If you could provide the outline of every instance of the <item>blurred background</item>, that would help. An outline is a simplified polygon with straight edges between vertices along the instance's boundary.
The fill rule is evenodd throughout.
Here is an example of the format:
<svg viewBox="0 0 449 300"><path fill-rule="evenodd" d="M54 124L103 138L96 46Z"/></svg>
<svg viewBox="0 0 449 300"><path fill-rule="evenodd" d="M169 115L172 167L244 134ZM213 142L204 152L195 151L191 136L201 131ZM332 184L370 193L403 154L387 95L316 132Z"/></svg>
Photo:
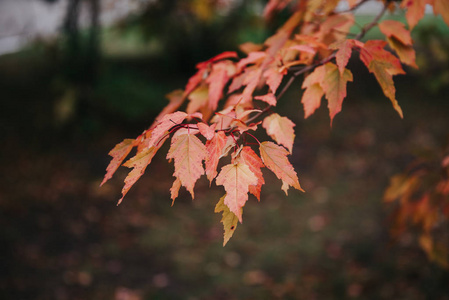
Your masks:
<svg viewBox="0 0 449 300"><path fill-rule="evenodd" d="M210 187L204 176L196 185L194 201L183 191L172 208L169 192L173 179L173 166L166 161L163 148L120 206L116 206L127 170L121 167L111 181L98 188L110 159L107 153L121 140L138 136L168 102L163 96L174 89L184 87L196 64L226 50L238 51L238 44L249 41L261 44L287 16L282 13L268 22L261 17L266 0L213 0L1 0L0 6L0 133L2 144L0 163L2 178L0 195L0 299L105 299L128 300L153 299L449 299L449 272L428 260L411 231L394 241L390 234L392 206L381 203L390 176L401 171L420 153L441 153L448 141L449 115L449 30L440 19L428 14L414 30L419 70L408 70L408 75L396 77L397 97L406 117L400 119L374 79L356 59L349 62L355 82L348 84L348 95L331 131L325 103L310 119L303 119L300 82L293 86L278 107L278 112L296 121L296 141L291 159L306 193L291 191L287 198L280 189L281 183L268 172L263 173L269 183L262 190L261 203L251 197L244 209L244 220L226 247L222 246L221 216L212 212L223 192L222 188ZM362 11L356 16L359 24L370 21L370 15ZM403 14L397 13L393 17L404 21ZM375 30L369 37L382 37Z"/></svg>

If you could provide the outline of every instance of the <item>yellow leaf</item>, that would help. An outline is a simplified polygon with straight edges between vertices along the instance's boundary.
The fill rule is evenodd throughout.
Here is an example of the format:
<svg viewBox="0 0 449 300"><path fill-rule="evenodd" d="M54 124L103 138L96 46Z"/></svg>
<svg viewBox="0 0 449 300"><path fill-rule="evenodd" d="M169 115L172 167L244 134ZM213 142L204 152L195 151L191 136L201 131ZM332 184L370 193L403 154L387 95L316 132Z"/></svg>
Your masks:
<svg viewBox="0 0 449 300"><path fill-rule="evenodd" d="M224 247L234 233L236 228L238 224L238 219L236 215L232 212L229 209L224 203L224 198L225 200L226 195L222 196L219 201L215 207L215 213L223 212L222 216L221 223L223 223L224 231L224 238L223 245Z"/></svg>

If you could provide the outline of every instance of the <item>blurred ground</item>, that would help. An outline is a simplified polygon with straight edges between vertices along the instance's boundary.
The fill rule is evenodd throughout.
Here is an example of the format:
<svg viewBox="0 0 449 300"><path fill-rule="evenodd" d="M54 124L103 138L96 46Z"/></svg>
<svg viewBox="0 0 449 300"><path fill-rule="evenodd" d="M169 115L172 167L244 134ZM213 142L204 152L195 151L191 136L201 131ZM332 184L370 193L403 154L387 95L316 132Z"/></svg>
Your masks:
<svg viewBox="0 0 449 300"><path fill-rule="evenodd" d="M223 193L222 188L210 187L204 176L195 187L195 201L184 191L172 208L169 193L174 168L165 160L166 149L162 149L145 174L131 190L121 205L116 206L127 170L123 167L104 187L98 188L109 160L108 151L124 138L133 138L149 125L164 104L162 95L182 85L188 77L171 69L163 69L152 60L104 58L94 89L86 88L87 100L74 103L69 89L59 81L60 65L53 63L55 57L50 50L35 50L0 58L0 119L2 147L0 158L2 181L0 194L0 299L106 299L127 300L154 299L449 299L449 272L428 261L413 235L405 235L396 243L390 239L388 218L391 208L382 204L381 197L391 175L403 170L416 153L429 149L439 150L448 140L449 116L448 90L445 64L433 68L430 62L421 74L397 77L397 97L404 111L404 121L399 118L371 76L356 63L349 67L356 75L354 83L348 85L348 97L330 129L325 103L309 120L304 120L298 85L285 96L278 112L295 120L297 137L291 160L307 193L292 191L287 198L280 189L281 183L268 172L263 173L270 184L263 187L260 204L252 197L244 208L244 220L226 247L222 247L221 215L213 213L214 206ZM437 88L428 88L430 80Z"/></svg>

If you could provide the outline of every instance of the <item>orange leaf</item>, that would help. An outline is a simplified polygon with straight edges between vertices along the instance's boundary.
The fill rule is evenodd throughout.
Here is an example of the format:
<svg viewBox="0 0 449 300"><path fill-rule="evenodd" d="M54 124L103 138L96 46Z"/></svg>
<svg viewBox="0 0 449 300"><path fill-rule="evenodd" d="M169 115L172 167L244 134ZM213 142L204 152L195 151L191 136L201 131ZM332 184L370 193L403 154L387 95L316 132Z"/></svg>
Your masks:
<svg viewBox="0 0 449 300"><path fill-rule="evenodd" d="M374 74L382 89L386 97L388 97L392 103L393 107L397 111L401 118L403 118L402 110L395 98L395 88L392 76L388 71L391 65L385 61L372 60L368 68L370 72Z"/></svg>
<svg viewBox="0 0 449 300"><path fill-rule="evenodd" d="M299 183L297 175L289 161L288 162L287 156L289 153L286 149L272 142L267 141L260 144L259 148L262 160L267 168L271 170L278 178L282 180L282 190L288 195L289 185L301 191L305 191L301 187Z"/></svg>
<svg viewBox="0 0 449 300"><path fill-rule="evenodd" d="M178 178L183 186L191 193L193 200L194 196L193 188L197 180L204 172L202 161L206 158L206 148L202 142L195 136L192 129L188 129L182 128L177 131L173 137L170 148L167 155L167 159L174 159L175 171L174 176Z"/></svg>
<svg viewBox="0 0 449 300"><path fill-rule="evenodd" d="M292 153L292 149L295 136L294 132L294 128L295 124L290 120L286 117L281 117L278 113L273 113L265 118L262 125L266 130L268 135L272 138L279 144L284 145L288 149L290 153Z"/></svg>
<svg viewBox="0 0 449 300"><path fill-rule="evenodd" d="M216 185L223 185L227 193L224 200L224 204L237 216L240 222L242 222L242 208L248 199L249 186L257 185L258 179L246 164L240 162L236 164L229 164L223 167L216 179Z"/></svg>
<svg viewBox="0 0 449 300"><path fill-rule="evenodd" d="M325 75L320 84L325 94L325 96L328 101L328 105L331 122L331 125L334 117L337 113L341 111L342 103L346 95L346 85L348 81L352 81L353 79L352 73L348 70L346 68L341 75L335 64L329 62L324 65L325 69Z"/></svg>
<svg viewBox="0 0 449 300"><path fill-rule="evenodd" d="M394 37L399 41L405 45L411 46L413 43L410 33L405 27L405 25L401 22L393 20L384 20L379 24L379 28L380 30L385 36L390 37Z"/></svg>
<svg viewBox="0 0 449 300"><path fill-rule="evenodd" d="M181 181L177 178L176 178L170 190L171 194L172 204L173 207L176 198L178 197L179 190L181 186Z"/></svg>
<svg viewBox="0 0 449 300"><path fill-rule="evenodd" d="M441 14L442 17L446 24L449 26L449 1L445 0L433 0L434 9L434 13L437 14Z"/></svg>
<svg viewBox="0 0 449 300"><path fill-rule="evenodd" d="M406 18L410 28L411 31L415 26L423 17L425 13L425 8L427 0L403 0L401 4L401 7L407 9L406 14Z"/></svg>
<svg viewBox="0 0 449 300"><path fill-rule="evenodd" d="M346 65L347 65L352 53L352 48L354 44L354 40L345 40L341 45L338 50L336 54L336 62L341 75L343 75Z"/></svg>
<svg viewBox="0 0 449 300"><path fill-rule="evenodd" d="M219 160L222 155L223 148L225 147L227 138L223 131L219 131L214 135L212 139L206 142L206 148L207 154L205 162L205 169L207 177L211 183L217 175L217 168Z"/></svg>
<svg viewBox="0 0 449 300"><path fill-rule="evenodd" d="M387 43L385 41L377 40L371 40L363 44L359 41L360 53L360 58L368 69L372 60L376 60L383 61L388 64L388 69L386 70L390 75L405 74L405 73L398 58L391 53L383 49Z"/></svg>
<svg viewBox="0 0 449 300"><path fill-rule="evenodd" d="M395 50L399 57L402 62L412 67L417 68L419 68L418 67L416 63L416 56L415 51L412 46L406 45L405 45L394 37L391 37L387 38L389 44L391 48Z"/></svg>
<svg viewBox="0 0 449 300"><path fill-rule="evenodd" d="M321 87L318 83L316 83L311 85L304 91L303 96L301 102L303 103L305 116L303 117L307 118L315 112L315 110L319 108L321 103L321 99L324 94L324 92Z"/></svg>
<svg viewBox="0 0 449 300"><path fill-rule="evenodd" d="M101 184L99 185L101 186L109 180L118 168L124 159L125 159L132 149L134 145L133 146L134 140L132 139L125 139L120 143L115 146L108 154L113 157L106 170L107 171Z"/></svg>
<svg viewBox="0 0 449 300"><path fill-rule="evenodd" d="M240 157L243 161L250 169L258 179L257 185L253 185L249 186L249 192L252 194L260 201L260 194L262 185L265 183L261 169L264 165L261 159L250 147L246 146L241 149L240 153Z"/></svg>
<svg viewBox="0 0 449 300"><path fill-rule="evenodd" d="M152 134L149 141L149 147L153 146L157 146L161 138L168 134L168 130L174 126L183 122L186 117L189 116L184 112L178 111L173 113L165 115L161 120L157 122L152 132Z"/></svg>
<svg viewBox="0 0 449 300"><path fill-rule="evenodd" d="M122 189L122 197L117 204L120 204L127 193L132 186L143 174L147 166L151 163L152 159L156 153L163 144L168 137L167 135L159 142L157 146L151 146L138 153L133 157L123 164L125 166L133 169L127 176L124 181L126 183Z"/></svg>

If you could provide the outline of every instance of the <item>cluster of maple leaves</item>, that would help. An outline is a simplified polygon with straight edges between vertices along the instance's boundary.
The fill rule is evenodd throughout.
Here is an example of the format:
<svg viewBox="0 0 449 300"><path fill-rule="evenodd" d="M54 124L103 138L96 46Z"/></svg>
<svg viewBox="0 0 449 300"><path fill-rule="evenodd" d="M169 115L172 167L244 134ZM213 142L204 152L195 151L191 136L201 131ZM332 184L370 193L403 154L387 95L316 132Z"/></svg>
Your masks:
<svg viewBox="0 0 449 300"><path fill-rule="evenodd" d="M420 158L413 161L405 171L392 177L389 186L386 190L384 196L384 201L391 204L396 203L393 214L393 221L392 232L394 237L397 238L411 229L418 230L419 242L422 248L426 253L429 259L447 268L449 267L449 249L447 243L449 236L448 228L449 224L449 153L446 156L429 159ZM441 233L438 238L438 231L446 231Z"/></svg>
<svg viewBox="0 0 449 300"><path fill-rule="evenodd" d="M223 213L224 245L229 240L236 228L238 221L242 222L242 210L250 193L260 200L261 188L265 183L261 169L265 167L274 173L282 182L282 189L286 194L290 186L303 192L297 174L288 159L293 149L295 124L286 117L273 112L274 107L295 78L304 74L302 102L306 119L320 106L323 95L327 101L331 123L336 114L341 111L342 103L346 96L347 81L353 81L353 74L346 67L353 52L358 52L359 58L378 81L383 92L402 118L402 111L395 97L394 75L405 73L401 63L417 68L410 31L423 16L426 3L433 5L435 13L440 13L449 24L449 0L402 0L400 8L405 9L409 30L401 22L390 20L379 21L386 11L398 9L398 3L391 1L377 1L384 4L384 9L368 24L361 28L358 34L350 35L350 29L354 24L354 10L369 0L348 0L349 10L336 12L340 0L304 0L300 1L270 0L264 12L267 17L288 6L292 15L279 30L262 44L246 43L239 48L246 56L240 59L236 52L225 52L197 65L197 71L189 80L184 90L177 90L168 95L169 102L150 127L135 139L126 139L120 143L109 153L113 158L108 167L102 185L109 179L121 164L132 169L126 178L119 203L143 173L165 141L171 139L167 159L174 162L174 181L171 191L171 197L174 202L181 187L186 188L194 199L194 185L204 173L210 182L224 187L225 193L216 206L215 211ZM361 41L367 31L376 25L385 36L385 40ZM273 141L260 141L251 133L263 127ZM137 148L136 155L123 163L133 148ZM385 50L387 45L395 52ZM258 145L257 149L252 149L254 144Z"/></svg>

